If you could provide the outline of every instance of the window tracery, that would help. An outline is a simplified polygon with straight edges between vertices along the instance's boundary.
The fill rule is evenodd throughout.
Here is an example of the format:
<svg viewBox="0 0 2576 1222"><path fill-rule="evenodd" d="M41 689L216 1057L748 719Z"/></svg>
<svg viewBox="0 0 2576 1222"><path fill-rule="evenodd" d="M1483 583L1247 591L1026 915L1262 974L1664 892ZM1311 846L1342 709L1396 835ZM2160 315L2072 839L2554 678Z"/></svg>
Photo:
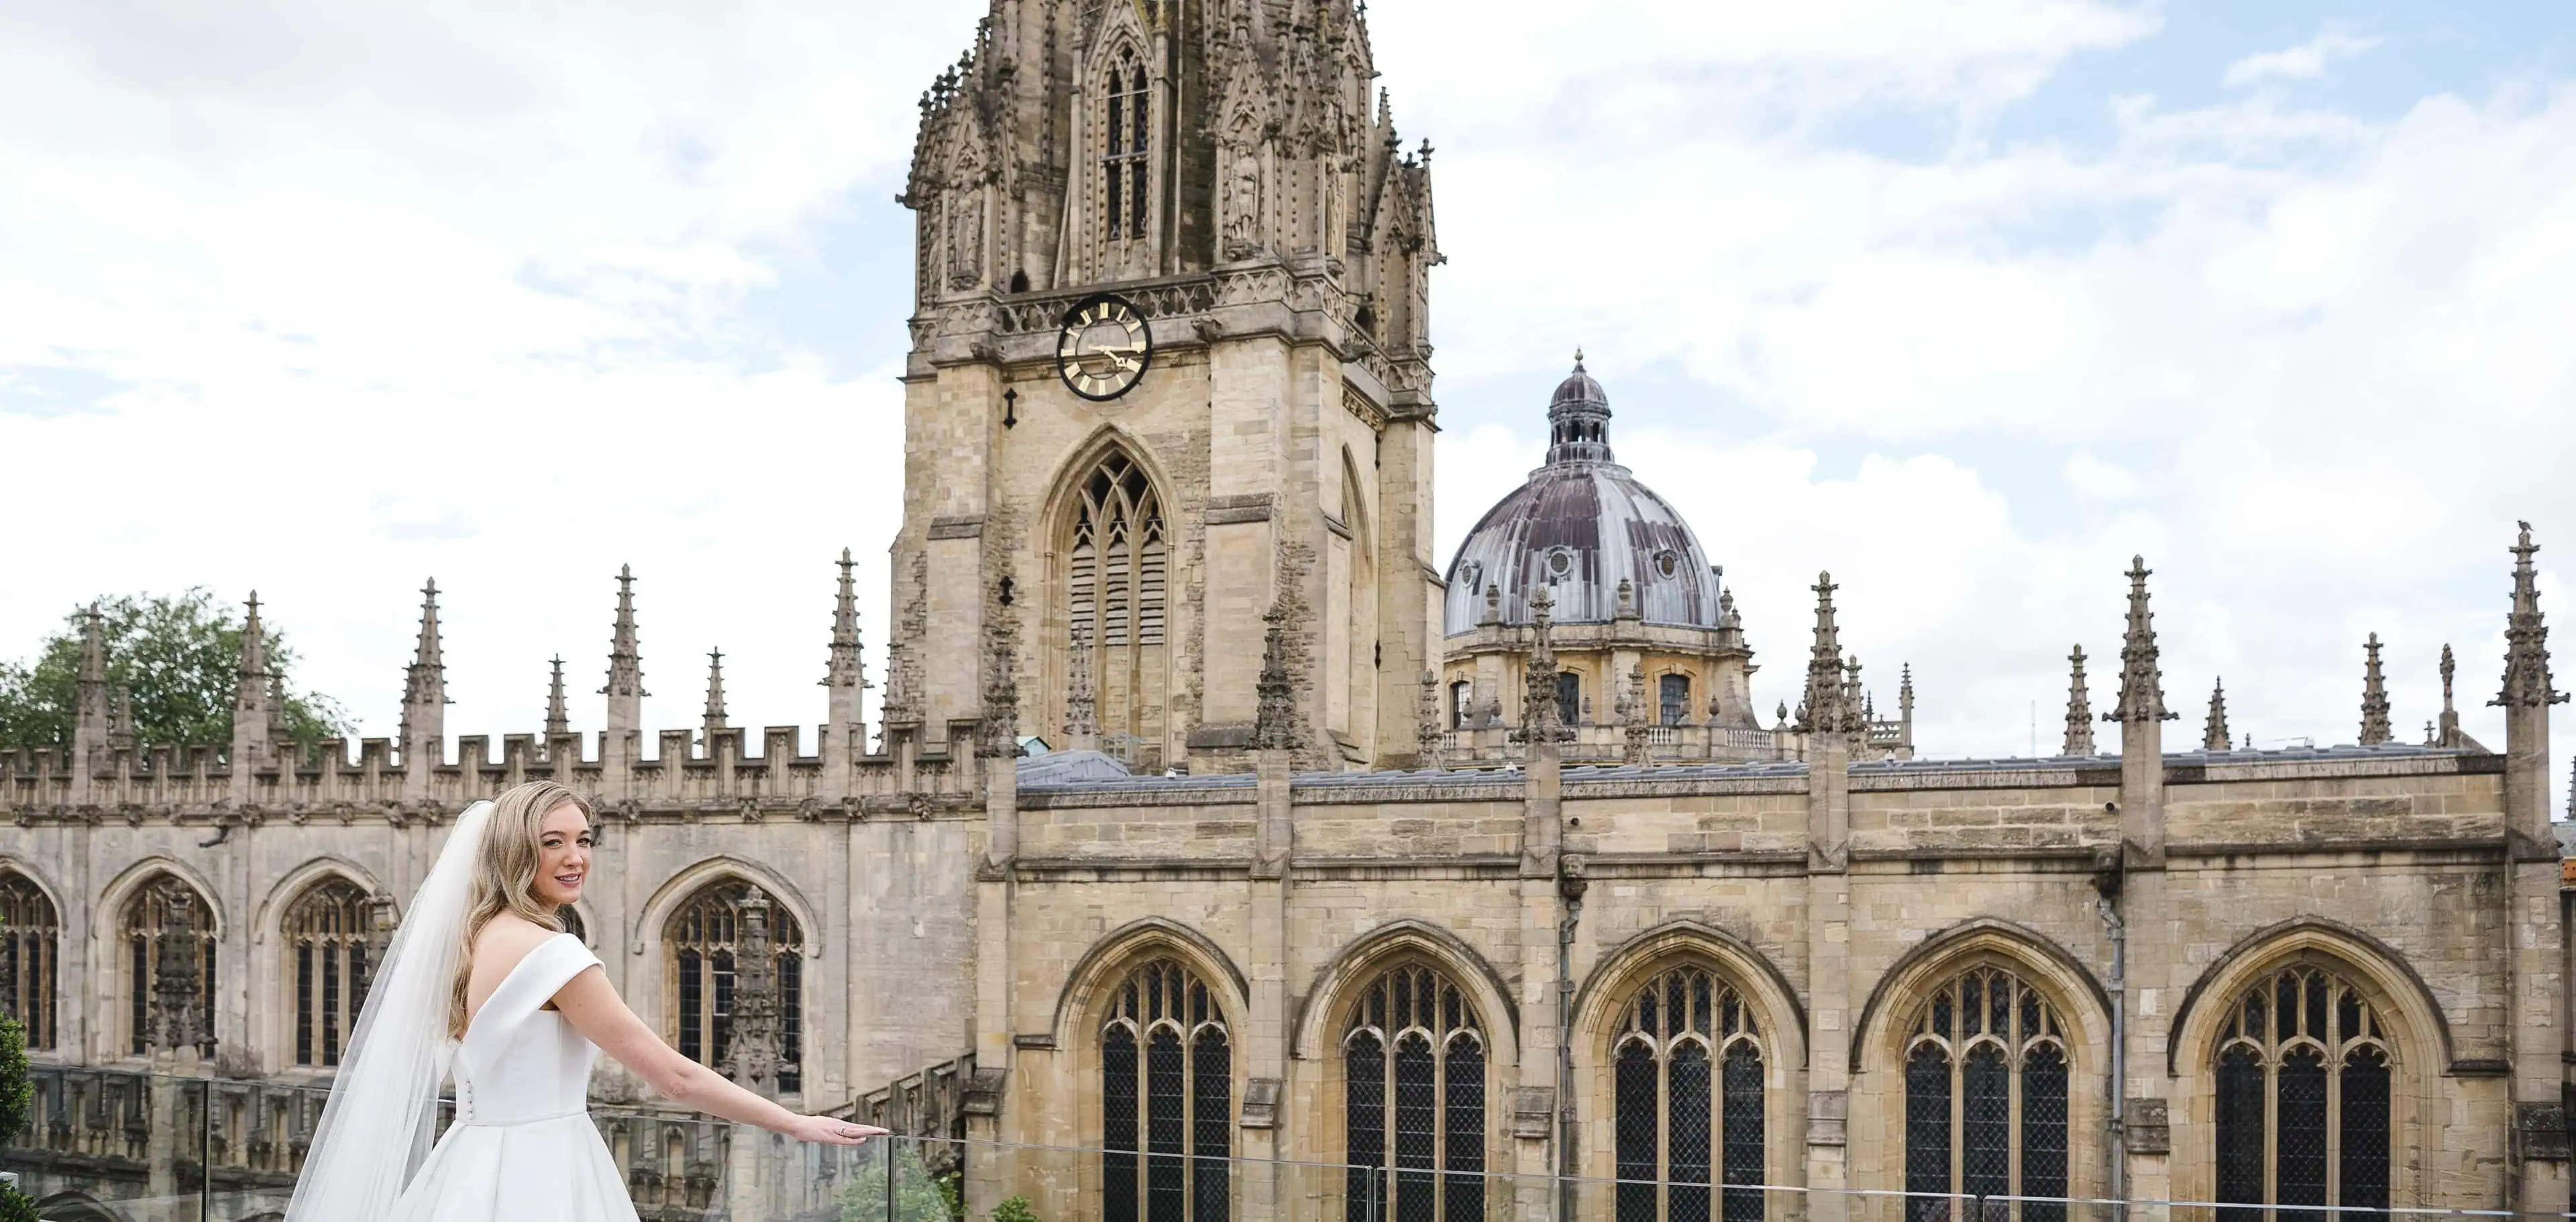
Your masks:
<svg viewBox="0 0 2576 1222"><path fill-rule="evenodd" d="M2268 975L2245 991L2225 1020L2214 1068L2216 1095L2215 1153L2224 1222L2262 1222L2269 1204L2276 1222L2326 1222L2324 1207L2386 1210L2393 1129L2391 1075L2395 1050L2377 1010L2354 984L2327 969L2301 964Z"/></svg>
<svg viewBox="0 0 2576 1222"><path fill-rule="evenodd" d="M1150 477L1124 450L1110 452L1080 483L1066 538L1068 638L1091 651L1094 709L1104 749L1135 766L1160 767L1168 680L1167 639L1169 548L1166 521Z"/></svg>
<svg viewBox="0 0 2576 1222"><path fill-rule="evenodd" d="M1100 1034L1102 1071L1104 1222L1224 1222L1229 1217L1232 1093L1230 1038L1224 1015L1202 980L1175 960L1159 958L1134 969L1114 991Z"/></svg>
<svg viewBox="0 0 2576 1222"><path fill-rule="evenodd" d="M711 1067L726 1066L738 1028L737 1018L756 1008L766 1009L776 1017L776 1079L780 1093L800 1091L802 933L795 916L784 907L770 902L746 881L735 879L705 887L672 914L665 933L666 998L671 1019L669 1037L681 1054ZM746 955L765 954L771 965L772 1004L751 1008L736 994ZM762 920L752 921L745 910L756 902L765 912Z"/></svg>
<svg viewBox="0 0 2576 1222"><path fill-rule="evenodd" d="M331 878L314 884L298 896L282 923L293 1012L294 1063L300 1066L336 1067L362 1006L370 972L369 907L367 892L345 879Z"/></svg>
<svg viewBox="0 0 2576 1222"><path fill-rule="evenodd" d="M1725 1222L1757 1222L1764 1217L1765 1127L1764 1045L1754 1011L1741 995L1702 967L1683 965L1650 979L1624 1007L1613 1047L1617 1222L1710 1222L1713 1182L1719 1186L1718 1216Z"/></svg>
<svg viewBox="0 0 2576 1222"><path fill-rule="evenodd" d="M217 941L212 907L183 879L164 873L141 885L123 904L118 921L128 1002L129 1051L135 1055L187 1046L210 1048L215 1038L214 980L217 967Z"/></svg>
<svg viewBox="0 0 2576 1222"><path fill-rule="evenodd" d="M1462 991L1438 969L1415 962L1386 970L1358 994L1343 1036L1348 1222L1478 1222L1485 1213L1486 1044L1477 1013Z"/></svg>
<svg viewBox="0 0 2576 1222"><path fill-rule="evenodd" d="M24 873L0 869L0 1014L16 1019L24 1027L26 1046L32 1049L52 1049L57 1039L58 958L60 939L59 915L49 897Z"/></svg>
<svg viewBox="0 0 2576 1222"><path fill-rule="evenodd" d="M2006 968L1987 966L1970 969L1944 984L1919 1010L1905 1047L1906 1192L1908 1222L1927 1222L1952 1217L1950 1196L2064 1197L2068 1194L2069 1057L2066 1028L2053 1003ZM2063 1201L2023 1201L2018 1206L2020 1222L2065 1222Z"/></svg>

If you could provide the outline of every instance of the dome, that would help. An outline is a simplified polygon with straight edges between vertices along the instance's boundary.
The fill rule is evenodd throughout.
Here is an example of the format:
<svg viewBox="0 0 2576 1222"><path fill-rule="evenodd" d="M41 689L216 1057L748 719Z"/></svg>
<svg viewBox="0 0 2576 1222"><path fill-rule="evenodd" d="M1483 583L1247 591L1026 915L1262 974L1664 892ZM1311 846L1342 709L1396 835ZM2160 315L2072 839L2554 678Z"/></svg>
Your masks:
<svg viewBox="0 0 2576 1222"><path fill-rule="evenodd" d="M1585 371L1579 352L1574 372L1557 387L1550 404L1551 440L1548 463L1486 513L1461 545L1449 568L1443 633L1470 633L1485 617L1485 589L1497 586L1503 623L1529 623L1529 598L1539 584L1551 587L1554 622L1609 622L1618 612L1618 587L1623 579L1633 583L1638 617L1648 623L1710 628L1720 627L1719 583L1690 528L1670 504L1613 461L1607 438L1608 401L1598 382Z"/></svg>

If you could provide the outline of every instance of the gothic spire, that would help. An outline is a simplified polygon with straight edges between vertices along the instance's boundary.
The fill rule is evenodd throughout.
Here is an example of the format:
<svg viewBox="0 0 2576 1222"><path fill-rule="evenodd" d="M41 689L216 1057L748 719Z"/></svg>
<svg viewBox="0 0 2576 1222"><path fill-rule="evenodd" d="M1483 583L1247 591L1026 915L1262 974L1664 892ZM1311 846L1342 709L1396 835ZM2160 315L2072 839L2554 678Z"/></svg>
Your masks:
<svg viewBox="0 0 2576 1222"><path fill-rule="evenodd" d="M1443 768L1443 749L1445 734L1439 699L1439 678L1435 671L1425 670L1420 677L1417 707L1417 741L1419 756L1418 767L1435 771Z"/></svg>
<svg viewBox="0 0 2576 1222"><path fill-rule="evenodd" d="M845 548L839 561L840 574L826 676L821 682L827 687L865 689L866 685L854 581L854 561L850 550Z"/></svg>
<svg viewBox="0 0 2576 1222"><path fill-rule="evenodd" d="M443 744L443 707L448 703L444 681L443 656L435 580L430 578L422 590L424 598L414 660L406 669L402 740L407 750L412 748L416 735L423 739L438 737Z"/></svg>
<svg viewBox="0 0 2576 1222"><path fill-rule="evenodd" d="M982 695L980 753L988 758L1014 759L1018 753L1018 691L1016 675L1016 619L1006 614L992 616L987 632L987 668ZM1005 574L998 583L1004 592L1005 607L1011 578Z"/></svg>
<svg viewBox="0 0 2576 1222"><path fill-rule="evenodd" d="M569 721L564 680L564 663L559 654L551 658L551 677L544 732L549 739L569 733Z"/></svg>
<svg viewBox="0 0 2576 1222"><path fill-rule="evenodd" d="M2384 744L2394 740L2390 720L2390 704L2385 690L2380 653L2382 644L2374 631L2369 635L2365 645L2366 660L2361 722L2358 741L2362 745Z"/></svg>
<svg viewBox="0 0 2576 1222"><path fill-rule="evenodd" d="M1650 725L1642 662L1632 664L1629 674L1625 678L1619 704L1624 744L1623 763L1638 767L1651 763Z"/></svg>
<svg viewBox="0 0 2576 1222"><path fill-rule="evenodd" d="M238 668L237 694L242 708L252 707L264 694L264 681L268 668L263 625L260 615L260 602L254 589L246 601L247 614Z"/></svg>
<svg viewBox="0 0 2576 1222"><path fill-rule="evenodd" d="M104 685L107 680L103 620L99 602L93 601L83 613L83 640L77 680L80 685Z"/></svg>
<svg viewBox="0 0 2576 1222"><path fill-rule="evenodd" d="M1829 572L1820 572L1818 583L1811 588L1818 598L1806 687L1797 725L1798 730L1814 734L1844 733L1854 728L1854 715L1847 698L1846 675L1839 645L1838 628L1832 595L1837 586L1831 581Z"/></svg>
<svg viewBox="0 0 2576 1222"><path fill-rule="evenodd" d="M2518 542L2511 550L2516 557L2512 605L2508 620L2506 666L2501 692L2492 705L2510 707L2540 707L2568 701L2568 695L2554 690L2546 644L2547 630L2537 602L2536 571L2531 559L2539 548L2532 543L2529 522L2520 522Z"/></svg>
<svg viewBox="0 0 2576 1222"><path fill-rule="evenodd" d="M2085 654L2079 643L2070 653L2071 677L2067 705L2065 735L2061 754L2067 756L2089 756L2096 753L2085 668Z"/></svg>
<svg viewBox="0 0 2576 1222"><path fill-rule="evenodd" d="M613 706L620 700L638 700L649 695L641 686L640 658L633 591L634 580L630 566L622 565L618 577L619 588L607 683L601 692L610 697Z"/></svg>
<svg viewBox="0 0 2576 1222"><path fill-rule="evenodd" d="M2130 580L2128 622L2121 656L2123 664L2118 704L2104 719L2130 725L2176 718L2164 705L2161 689L2160 656L2153 628L2146 579L2153 572L2144 567L2142 556L2133 556L2133 566L2127 575Z"/></svg>
<svg viewBox="0 0 2576 1222"><path fill-rule="evenodd" d="M720 648L709 651L710 665L703 725L706 744L711 752L718 733L728 728L722 677L722 654Z"/></svg>
<svg viewBox="0 0 2576 1222"><path fill-rule="evenodd" d="M1293 691L1285 659L1285 612L1275 603L1263 616L1266 625L1263 656L1256 683L1256 714L1251 746L1258 750L1293 750L1296 745Z"/></svg>
<svg viewBox="0 0 2576 1222"><path fill-rule="evenodd" d="M2223 689L2223 678L2214 681L2204 733L2203 750L2211 752L2222 752L2230 750L2232 745L2225 707Z"/></svg>

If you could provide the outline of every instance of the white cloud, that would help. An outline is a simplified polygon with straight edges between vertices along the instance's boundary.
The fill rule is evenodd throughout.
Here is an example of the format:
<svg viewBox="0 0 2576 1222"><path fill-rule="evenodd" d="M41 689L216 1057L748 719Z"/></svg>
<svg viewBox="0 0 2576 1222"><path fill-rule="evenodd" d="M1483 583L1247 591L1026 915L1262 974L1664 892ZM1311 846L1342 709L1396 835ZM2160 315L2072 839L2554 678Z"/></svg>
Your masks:
<svg viewBox="0 0 2576 1222"><path fill-rule="evenodd" d="M1911 660L1934 753L2006 752L2054 742L2069 643L2093 653L2096 704L2109 701L2129 556L2152 563L2171 703L2193 728L2213 675L2225 674L2239 733L2351 737L2363 634L2382 633L2401 725L2432 714L2440 643L2459 648L2463 711L2488 739L2510 521L2533 518L2553 560L2576 545L2576 498L2556 476L2576 460L2576 362L2562 336L2576 274L2576 87L2421 99L2392 118L2362 118L2253 89L2195 109L2052 89L2107 138L1996 140L1994 118L2090 56L2157 54L2154 10L2075 0L1780 5L1473 5L1387 0L1371 12L1373 43L1407 136L1436 142L1443 245L1434 304L1444 386L1527 387L1506 416L1451 398L1439 462L1444 544L1539 460L1542 400L1578 341L1619 406L1619 453L1687 513L1740 592L1768 704L1793 690L1819 567L1842 581L1845 633L1883 696ZM893 205L922 85L964 47L981 2L935 5L242 6L176 29L171 18L112 3L0 18L0 320L0 511L44 529L0 599L0 653L96 591L206 583L234 598L255 584L299 640L313 681L389 730L423 575L447 589L454 730L498 732L535 725L549 653L563 651L591 718L617 563L636 564L655 724L694 721L707 647L723 644L737 722L814 720L835 555L856 548L872 652L885 641L883 551L895 523L904 251L829 245L909 233ZM834 301L840 348L782 335L751 303L857 261L891 283ZM2340 35L2237 65L2238 84L2311 77L2368 42ZM1651 367L1724 413L1654 412L1621 397Z"/></svg>
<svg viewBox="0 0 2576 1222"><path fill-rule="evenodd" d="M2247 56L2231 63L2225 71L2222 83L2231 88L2272 80L2307 80L2319 77L2331 61L2354 58L2378 45L2383 39L2328 30L2306 43L2280 50Z"/></svg>

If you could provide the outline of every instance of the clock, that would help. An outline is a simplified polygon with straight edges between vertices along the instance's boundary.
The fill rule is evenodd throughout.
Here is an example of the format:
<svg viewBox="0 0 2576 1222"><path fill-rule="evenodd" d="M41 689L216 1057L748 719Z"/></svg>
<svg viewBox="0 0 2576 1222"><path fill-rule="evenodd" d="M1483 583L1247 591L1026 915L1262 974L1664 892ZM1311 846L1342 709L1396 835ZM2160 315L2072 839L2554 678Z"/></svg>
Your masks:
<svg viewBox="0 0 2576 1222"><path fill-rule="evenodd" d="M1137 386L1152 361L1152 341L1147 321L1134 305L1116 294L1102 293L1083 299L1065 312L1059 338L1057 366L1063 382L1076 396L1093 401L1115 400Z"/></svg>

